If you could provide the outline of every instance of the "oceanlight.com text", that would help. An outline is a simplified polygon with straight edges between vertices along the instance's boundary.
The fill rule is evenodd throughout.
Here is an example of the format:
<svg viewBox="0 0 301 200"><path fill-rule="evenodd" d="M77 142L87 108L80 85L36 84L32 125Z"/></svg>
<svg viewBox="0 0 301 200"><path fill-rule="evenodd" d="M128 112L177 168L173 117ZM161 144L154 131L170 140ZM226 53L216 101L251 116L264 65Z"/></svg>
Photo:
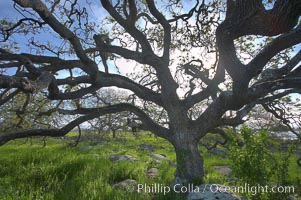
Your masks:
<svg viewBox="0 0 301 200"><path fill-rule="evenodd" d="M134 192L135 191L139 193L160 193L165 195L166 194L170 192L180 193L195 192L202 192L202 193L210 191L210 192L215 193L219 192L234 193L238 194L243 193L248 193L252 195L255 195L261 193L291 193L291 194L295 192L295 190L294 186L272 186L264 185L266 186L258 185L252 186L246 183L244 185L236 186L228 186L216 184L205 184L200 187L193 184L188 184L187 186L183 186L179 184L175 184L174 186L170 186L157 183L156 183L148 185L146 184L138 184L137 187L130 187L129 186L128 191Z"/></svg>

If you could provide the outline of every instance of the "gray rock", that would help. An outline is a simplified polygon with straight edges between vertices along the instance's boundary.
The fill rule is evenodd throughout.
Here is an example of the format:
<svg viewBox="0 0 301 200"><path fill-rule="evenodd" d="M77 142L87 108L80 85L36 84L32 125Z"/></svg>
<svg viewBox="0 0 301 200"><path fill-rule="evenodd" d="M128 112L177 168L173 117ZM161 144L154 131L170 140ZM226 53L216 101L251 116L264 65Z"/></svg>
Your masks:
<svg viewBox="0 0 301 200"><path fill-rule="evenodd" d="M237 196L234 194L224 190L225 186L220 185L216 184L202 184L194 189L191 193L190 191L187 197L187 200L241 200L241 197Z"/></svg>
<svg viewBox="0 0 301 200"><path fill-rule="evenodd" d="M163 163L159 160L154 159L153 163L154 162L155 164L159 164Z"/></svg>
<svg viewBox="0 0 301 200"><path fill-rule="evenodd" d="M226 176L230 176L232 174L232 170L230 166L212 166L212 168L216 170L221 174Z"/></svg>
<svg viewBox="0 0 301 200"><path fill-rule="evenodd" d="M224 158L228 157L227 156L227 154L225 150L218 148L214 148L208 151L213 154L222 156Z"/></svg>
<svg viewBox="0 0 301 200"><path fill-rule="evenodd" d="M161 154L156 154L152 153L150 156L155 159L158 160L169 160L165 155Z"/></svg>
<svg viewBox="0 0 301 200"><path fill-rule="evenodd" d="M291 195L290 195L287 200L301 200L301 197L295 197Z"/></svg>
<svg viewBox="0 0 301 200"><path fill-rule="evenodd" d="M154 178L158 176L159 174L159 169L155 168L150 168L147 172L147 176L151 178Z"/></svg>
<svg viewBox="0 0 301 200"><path fill-rule="evenodd" d="M126 180L119 182L113 185L113 188L116 189L122 189L126 190L130 192L134 191L138 184L139 183L135 180L131 179L126 179Z"/></svg>
<svg viewBox="0 0 301 200"><path fill-rule="evenodd" d="M140 148L146 150L150 152L153 152L154 151L154 147L152 145L148 144L143 144L139 145Z"/></svg>
<svg viewBox="0 0 301 200"><path fill-rule="evenodd" d="M237 182L238 180L238 178L236 177L229 177L228 180L229 183L233 183L233 184Z"/></svg>
<svg viewBox="0 0 301 200"><path fill-rule="evenodd" d="M109 159L113 162L117 162L122 160L129 161L138 161L138 159L133 156L129 155L117 155L115 156L111 156Z"/></svg>

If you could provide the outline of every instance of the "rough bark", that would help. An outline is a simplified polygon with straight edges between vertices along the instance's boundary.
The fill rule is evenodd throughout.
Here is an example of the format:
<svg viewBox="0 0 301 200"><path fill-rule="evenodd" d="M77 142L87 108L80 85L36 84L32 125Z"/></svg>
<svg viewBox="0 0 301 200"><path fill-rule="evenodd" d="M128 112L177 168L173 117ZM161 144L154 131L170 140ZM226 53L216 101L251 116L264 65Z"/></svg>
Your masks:
<svg viewBox="0 0 301 200"><path fill-rule="evenodd" d="M176 176L180 178L183 184L192 183L198 183L198 184L203 182L204 172L203 158L202 157L198 148L198 141L196 140L192 140L188 137L187 139L182 138L181 140L177 141L173 144L175 149L177 165Z"/></svg>

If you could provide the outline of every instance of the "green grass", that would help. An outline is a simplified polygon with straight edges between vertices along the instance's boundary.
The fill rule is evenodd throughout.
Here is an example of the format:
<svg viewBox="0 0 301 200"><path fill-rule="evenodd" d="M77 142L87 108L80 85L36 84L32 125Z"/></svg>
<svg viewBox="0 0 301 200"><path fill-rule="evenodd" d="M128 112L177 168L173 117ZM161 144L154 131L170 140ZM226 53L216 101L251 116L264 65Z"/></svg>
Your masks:
<svg viewBox="0 0 301 200"><path fill-rule="evenodd" d="M175 172L175 162L176 158L172 145L160 138L154 137L143 133L139 133L143 135L137 139L128 134L122 135L123 139L109 140L96 145L86 142L82 142L76 147L72 148L67 144L68 142L57 139L47 139L47 144L44 148L40 139L33 139L31 144L23 140L13 141L1 147L0 148L0 200L13 200L17 199L26 200L36 199L51 200L84 200L101 200L146 199L184 199L181 195L173 193L166 194L134 193L119 189L114 189L112 185L120 181L127 179L135 179L139 183L150 185L155 183L159 183L165 185L169 185L173 180ZM208 183L226 183L226 178L210 167L214 165L231 165L230 161L219 156L208 153L203 148L206 174L205 181ZM153 153L164 154L169 158L171 162L165 161L159 163L155 162L148 151L140 148L138 144L150 144L156 148ZM122 161L115 164L109 160L110 155L128 154L137 157L140 161L130 162ZM158 178L148 178L145 171L153 167L159 168L160 172ZM289 172L291 180L295 180L296 175L301 179L299 171L301 170L291 163ZM77 134L72 133L72 136Z"/></svg>
<svg viewBox="0 0 301 200"><path fill-rule="evenodd" d="M24 144L25 139L9 143L0 148L0 199L72 199L76 200L89 199L151 199L152 194L139 194L111 188L114 183L127 179L135 179L139 183L144 183L148 185L155 183L169 184L172 180L175 172L175 167L167 162L156 163L150 156L148 151L140 149L138 144L149 143L156 147L164 147L167 151L163 153L174 160L175 156L170 145L161 139L152 137L136 139L128 136L125 141L114 140L98 145L92 145L85 142L80 144L74 148L68 147L65 142L54 139L48 139L46 147L42 147L42 142L38 139L34 139L31 146L29 142ZM109 160L110 155L128 154L137 157L140 161L133 162L121 161L115 164ZM160 176L154 179L146 177L146 171L153 167L158 167L160 170ZM162 149L158 149L155 153L162 153Z"/></svg>

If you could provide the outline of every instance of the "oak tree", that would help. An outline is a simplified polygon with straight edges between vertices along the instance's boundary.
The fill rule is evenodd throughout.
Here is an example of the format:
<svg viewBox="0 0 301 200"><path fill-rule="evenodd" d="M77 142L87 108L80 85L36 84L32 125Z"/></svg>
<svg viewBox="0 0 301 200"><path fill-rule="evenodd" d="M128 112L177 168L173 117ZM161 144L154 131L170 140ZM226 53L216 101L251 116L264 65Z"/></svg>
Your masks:
<svg viewBox="0 0 301 200"><path fill-rule="evenodd" d="M30 127L0 134L0 144L2 145L11 140L35 136L63 136L80 124L104 115L122 112L132 112L141 121L143 128L169 141L175 147L177 166L177 175L184 182L203 179L204 175L203 159L198 149L199 141L208 133L219 134L226 138L224 127L242 124L246 115L258 104L264 105L265 110L272 113L288 124L284 114L274 107L274 101L293 93L300 93L301 81L301 52L298 45L301 41L301 25L298 21L301 13L301 0L277 0L273 1L251 0L206 0L192 2L173 0L169 1L139 0L101 0L97 2L70 0L13 0L13 5L18 17L11 19L3 18L0 23L2 40L0 52L1 70L0 80L1 96L1 107L20 94L29 95L47 92L43 97L51 101L50 106L39 115L48 114L61 116L63 120L57 126L39 127L34 124ZM95 104L81 105L81 98L94 98L97 91L106 87L117 87L131 91L133 100L114 104L99 105ZM117 69L124 71L125 67L131 74L123 72L119 73ZM5 118L5 114L1 114L1 119ZM160 111L163 117L157 116Z"/></svg>

